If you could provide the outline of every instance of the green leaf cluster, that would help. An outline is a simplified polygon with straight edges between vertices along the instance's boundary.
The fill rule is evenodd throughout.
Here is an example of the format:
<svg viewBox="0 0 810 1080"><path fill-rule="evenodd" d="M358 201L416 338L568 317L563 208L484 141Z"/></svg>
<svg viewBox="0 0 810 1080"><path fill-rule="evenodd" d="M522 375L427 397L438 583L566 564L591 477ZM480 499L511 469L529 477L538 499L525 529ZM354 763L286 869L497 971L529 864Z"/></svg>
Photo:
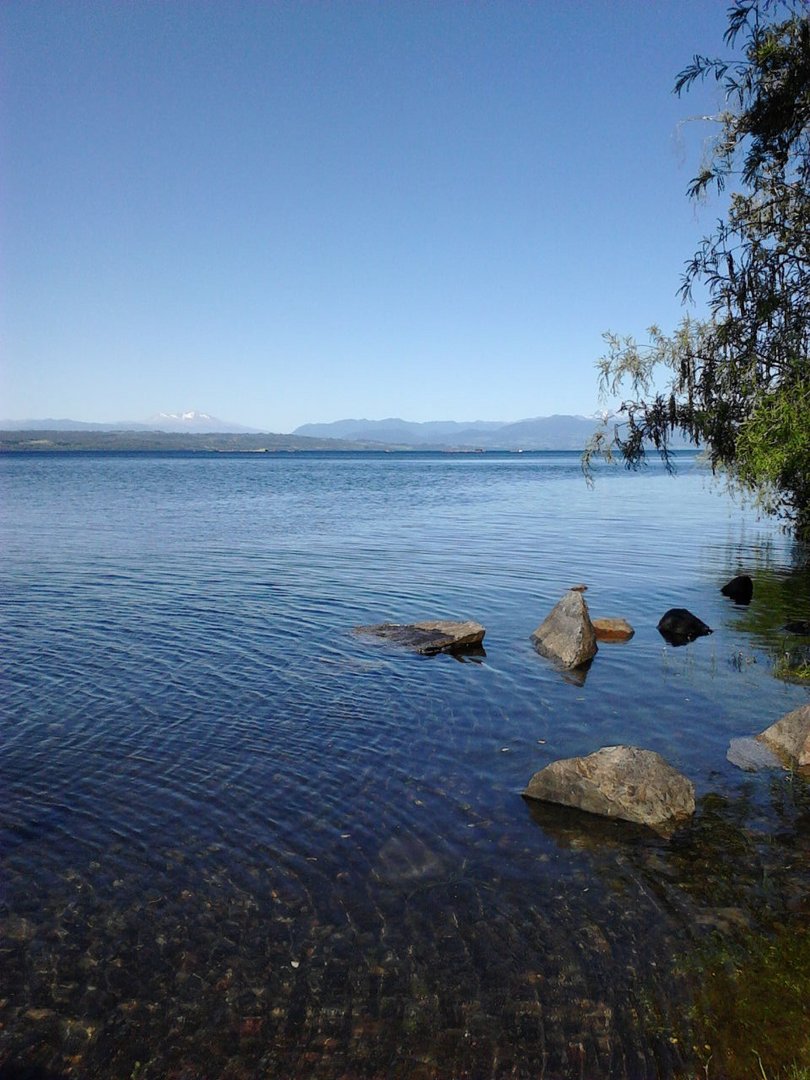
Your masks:
<svg viewBox="0 0 810 1080"><path fill-rule="evenodd" d="M713 468L724 471L740 488L756 493L768 509L783 516L800 535L810 536L810 74L810 6L797 0L739 0L729 9L728 45L743 41L742 57L731 62L696 56L675 82L676 93L689 89L698 79L715 78L724 88L726 108L714 118L719 130L711 155L689 187L690 197L699 197L713 184L719 191L734 181L727 212L687 263L680 291L689 300L697 283L708 291L708 316L700 321L686 318L671 336L652 326L645 344L613 334L605 335L609 351L598 363L602 393L613 396L628 392L610 426L606 423L587 449L584 464L587 472L595 455L618 453L631 468L642 463L651 446L669 462L669 440L676 430L705 447Z"/></svg>

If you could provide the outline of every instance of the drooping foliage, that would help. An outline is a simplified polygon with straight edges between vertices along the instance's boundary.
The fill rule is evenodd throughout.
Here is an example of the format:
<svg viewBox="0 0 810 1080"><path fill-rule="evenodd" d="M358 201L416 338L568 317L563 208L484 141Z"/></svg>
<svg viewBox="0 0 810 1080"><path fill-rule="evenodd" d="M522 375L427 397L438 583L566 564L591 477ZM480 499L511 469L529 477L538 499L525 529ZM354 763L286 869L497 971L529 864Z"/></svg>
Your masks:
<svg viewBox="0 0 810 1080"><path fill-rule="evenodd" d="M738 49L738 58L727 62L697 55L677 78L674 91L680 95L700 79L716 79L724 89L725 109L713 118L720 129L709 158L689 187L689 197L700 198L711 188L730 191L727 211L687 264L680 291L687 300L698 283L706 288L708 316L700 321L688 318L669 336L652 326L647 344L607 333L608 352L598 363L602 392L615 396L631 389L612 422L595 435L583 461L587 472L594 455L619 453L631 468L642 462L651 444L669 463L670 439L676 431L705 447L714 469L724 471L734 484L757 494L768 509L784 516L800 535L810 535L810 127L810 5L804 0L737 0L730 9L726 45ZM659 390L662 371L667 372L666 390Z"/></svg>

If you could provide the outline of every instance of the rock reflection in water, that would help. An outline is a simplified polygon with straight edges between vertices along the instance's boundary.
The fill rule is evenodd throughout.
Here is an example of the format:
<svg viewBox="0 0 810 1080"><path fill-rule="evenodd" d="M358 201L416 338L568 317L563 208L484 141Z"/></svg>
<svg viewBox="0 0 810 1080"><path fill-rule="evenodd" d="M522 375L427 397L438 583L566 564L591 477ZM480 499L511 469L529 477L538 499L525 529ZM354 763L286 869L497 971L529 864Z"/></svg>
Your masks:
<svg viewBox="0 0 810 1080"><path fill-rule="evenodd" d="M530 799L523 799L531 818L559 847L569 850L583 850L603 853L608 849L626 849L632 845L660 847L661 833L633 822L602 817L572 808Z"/></svg>

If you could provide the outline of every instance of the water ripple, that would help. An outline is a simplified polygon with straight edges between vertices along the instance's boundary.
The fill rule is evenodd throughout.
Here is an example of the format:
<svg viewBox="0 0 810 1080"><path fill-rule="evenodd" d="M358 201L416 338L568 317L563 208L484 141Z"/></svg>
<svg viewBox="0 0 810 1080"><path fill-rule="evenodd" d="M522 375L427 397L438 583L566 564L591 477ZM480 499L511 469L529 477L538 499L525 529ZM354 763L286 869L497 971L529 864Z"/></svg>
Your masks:
<svg viewBox="0 0 810 1080"><path fill-rule="evenodd" d="M527 809L518 796L532 772L555 758L626 740L656 749L694 778L700 792L736 799L742 781L725 760L726 745L807 699L804 691L771 678L769 626L730 608L718 589L741 565L756 573L763 592L787 590L798 616L810 614L810 588L776 530L726 503L688 462L680 476L607 474L592 493L583 486L576 456L274 458L73 456L0 460L5 506L0 603L4 688L0 709L0 854L0 1061L114 1077L180 1075L381 1076L421 1076L566 1074L575 1045L584 1075L686 1075L679 1045L650 1036L631 1005L640 984L664 1028L690 992L672 959L693 933L694 900L676 882L701 886L675 850L645 839L630 847L608 831L591 848L587 834ZM583 685L567 683L531 646L528 636L567 586L581 579L593 614L624 615L637 629L629 646L603 646ZM417 656L352 633L354 625L425 617L478 618L488 627L480 663ZM664 645L655 623L668 606L689 606L716 632L682 651ZM787 811L765 782L744 796L759 830Z"/></svg>

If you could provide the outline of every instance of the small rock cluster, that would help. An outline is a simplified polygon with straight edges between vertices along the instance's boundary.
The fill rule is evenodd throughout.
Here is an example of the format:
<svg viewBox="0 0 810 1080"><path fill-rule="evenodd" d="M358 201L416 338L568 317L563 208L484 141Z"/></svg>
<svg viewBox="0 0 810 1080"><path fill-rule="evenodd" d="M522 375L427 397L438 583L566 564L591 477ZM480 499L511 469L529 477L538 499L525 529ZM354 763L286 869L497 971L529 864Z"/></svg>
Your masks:
<svg viewBox="0 0 810 1080"><path fill-rule="evenodd" d="M695 813L695 786L654 751L631 746L610 746L586 756L555 761L534 775L523 793L525 797L575 808L589 813L636 823L666 833ZM591 618L584 595L587 585L573 585L530 636L536 650L565 672L583 675L598 650L597 641L627 642L634 634L634 629L624 618ZM810 704L790 713L752 739L734 740L728 756L733 763L747 769L781 761L792 768L810 767ZM357 632L371 634L427 655L443 652L458 653L475 647L481 652L485 628L473 621L457 622L434 620L405 625L389 623L355 628ZM713 632L709 626L685 608L672 608L663 615L656 628L670 645L681 646ZM749 605L753 596L753 581L748 575L737 575L720 590L737 605ZM810 631L810 625L795 623L795 633Z"/></svg>

